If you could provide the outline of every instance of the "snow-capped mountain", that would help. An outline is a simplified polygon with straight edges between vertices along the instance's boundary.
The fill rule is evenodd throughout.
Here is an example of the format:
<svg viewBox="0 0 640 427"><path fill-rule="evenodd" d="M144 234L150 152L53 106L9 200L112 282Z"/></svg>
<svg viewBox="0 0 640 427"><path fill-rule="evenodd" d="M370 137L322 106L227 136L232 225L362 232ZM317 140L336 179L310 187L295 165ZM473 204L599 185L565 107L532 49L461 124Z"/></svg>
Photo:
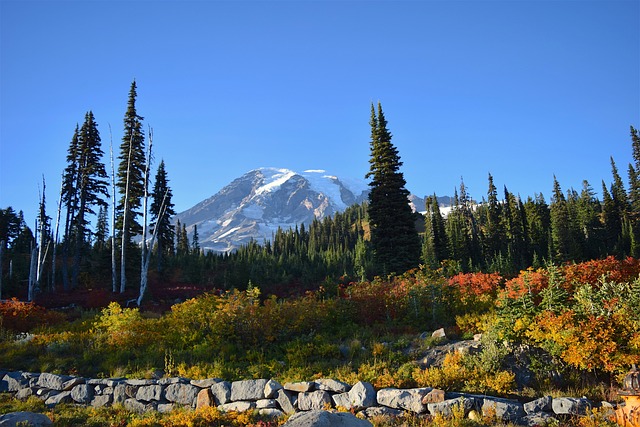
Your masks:
<svg viewBox="0 0 640 427"><path fill-rule="evenodd" d="M326 216L331 216L353 204L366 200L368 188L366 181L348 180L327 174L324 170L309 170L299 173L287 169L261 168L249 172L236 179L213 196L178 214L175 219L186 225L189 236L192 235L194 225L197 225L200 246L205 250L212 250L218 252L229 252L253 239L261 244L265 239L269 240L280 226L284 231L300 223L310 224L314 218L322 219Z"/></svg>

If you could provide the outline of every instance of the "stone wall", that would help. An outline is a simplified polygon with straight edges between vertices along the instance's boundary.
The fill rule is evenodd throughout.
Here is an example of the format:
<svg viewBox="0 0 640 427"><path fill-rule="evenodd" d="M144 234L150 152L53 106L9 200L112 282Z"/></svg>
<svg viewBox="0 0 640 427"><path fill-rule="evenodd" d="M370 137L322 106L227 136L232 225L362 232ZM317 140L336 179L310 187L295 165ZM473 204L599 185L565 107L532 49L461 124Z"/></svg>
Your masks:
<svg viewBox="0 0 640 427"><path fill-rule="evenodd" d="M361 382L351 385L332 379L320 379L313 381L281 384L273 380L261 379L229 382L219 379L190 380L178 377L172 378L135 380L122 378L104 379L93 379L45 373L9 372L0 372L0 392L13 393L19 400L35 395L51 407L61 403L73 403L97 407L119 403L130 410L138 412L151 411L167 412L180 405L192 407L215 406L222 411L239 411L258 410L261 414L275 417L302 411L319 410L329 408L342 408L361 413L366 418L378 415L400 416L406 411L418 414L437 414L450 415L456 407L463 408L466 415L471 417L494 413L497 419L530 426L543 424L558 416L586 414L593 404L585 398L552 398L548 396L524 403L518 401L487 396L447 392L427 387L423 388L403 389L388 388L377 390L369 383ZM603 402L598 405L609 406L613 412L613 405Z"/></svg>

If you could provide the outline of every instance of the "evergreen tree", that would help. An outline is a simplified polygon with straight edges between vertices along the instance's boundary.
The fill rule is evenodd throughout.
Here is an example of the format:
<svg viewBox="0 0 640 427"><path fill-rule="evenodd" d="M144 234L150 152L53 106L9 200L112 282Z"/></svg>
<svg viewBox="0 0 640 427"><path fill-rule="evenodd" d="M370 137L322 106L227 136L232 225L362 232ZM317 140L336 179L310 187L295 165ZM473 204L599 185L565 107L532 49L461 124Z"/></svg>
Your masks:
<svg viewBox="0 0 640 427"><path fill-rule="evenodd" d="M371 241L376 262L382 273L401 273L418 265L420 253L420 240L415 228L414 217L408 202L409 192L405 189L406 182L400 170L402 163L396 147L391 143L392 136L387 127L387 123L380 103L378 103L377 115L372 103L371 107L371 143L370 171L365 178L371 178L368 211L371 229Z"/></svg>
<svg viewBox="0 0 640 427"><path fill-rule="evenodd" d="M97 219L96 226L96 230L94 236L94 249L98 251L102 251L106 249L110 234L109 233L108 217L107 206L100 206Z"/></svg>
<svg viewBox="0 0 640 427"><path fill-rule="evenodd" d="M162 271L164 257L173 255L174 229L171 218L176 214L172 200L172 192L168 184L169 182L165 168L164 160L161 160L155 177L150 210L151 216L151 229L156 233L157 249L157 271Z"/></svg>
<svg viewBox="0 0 640 427"><path fill-rule="evenodd" d="M130 89L127 109L124 119L124 132L118 158L120 162L117 173L117 180L116 185L121 196L117 208L118 213L116 223L122 243L121 270L121 278L120 291L124 292L126 285L126 264L127 254L133 252L132 243L132 237L142 232L142 226L136 218L142 214L140 210L145 190L145 181L146 159L144 136L142 125L143 118L137 114L136 108L137 86L134 80Z"/></svg>
<svg viewBox="0 0 640 427"><path fill-rule="evenodd" d="M550 208L551 218L551 229L553 249L552 255L555 261L566 261L571 259L571 242L570 219L569 212L566 199L561 189L560 184L554 175L554 182L553 195Z"/></svg>
<svg viewBox="0 0 640 427"><path fill-rule="evenodd" d="M487 209L486 223L484 233L484 252L487 266L491 265L503 250L503 246L505 239L505 234L503 222L501 220L501 206L498 200L497 192L492 175L490 173L488 177L489 182L487 196Z"/></svg>
<svg viewBox="0 0 640 427"><path fill-rule="evenodd" d="M15 239L20 235L21 229L21 222L22 224L21 216L15 212L13 208L10 206L4 209L0 209L0 242L2 242L4 249L8 248Z"/></svg>
<svg viewBox="0 0 640 427"><path fill-rule="evenodd" d="M194 224L193 231L191 249L192 247L192 253L196 254L196 255L200 254L199 236L197 226L197 224Z"/></svg>
<svg viewBox="0 0 640 427"><path fill-rule="evenodd" d="M600 220L601 205L588 181L584 179L582 189L578 203L578 209L577 216L578 225L584 245L584 254L586 259L593 259L606 254L603 244L604 237L602 224Z"/></svg>

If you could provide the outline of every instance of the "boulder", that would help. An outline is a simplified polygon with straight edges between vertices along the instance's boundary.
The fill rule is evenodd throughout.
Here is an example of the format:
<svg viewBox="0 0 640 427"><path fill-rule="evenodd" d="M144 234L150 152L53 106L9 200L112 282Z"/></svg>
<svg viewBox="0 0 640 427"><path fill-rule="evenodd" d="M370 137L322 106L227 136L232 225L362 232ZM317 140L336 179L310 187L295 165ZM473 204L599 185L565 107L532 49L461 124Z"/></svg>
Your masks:
<svg viewBox="0 0 640 427"><path fill-rule="evenodd" d="M233 411L238 412L244 412L255 409L256 404L252 401L234 401L220 406L218 406L217 409L222 412L229 412Z"/></svg>
<svg viewBox="0 0 640 427"><path fill-rule="evenodd" d="M256 409L275 409L278 407L275 399L263 399L256 401Z"/></svg>
<svg viewBox="0 0 640 427"><path fill-rule="evenodd" d="M369 407L376 406L376 393L374 387L369 383L360 381L354 385L348 393L349 395L350 407L346 409L351 409L360 410Z"/></svg>
<svg viewBox="0 0 640 427"><path fill-rule="evenodd" d="M585 398L579 398L563 397L561 398L554 398L552 401L552 408L554 413L558 415L585 415L590 407L591 409L591 404L589 400Z"/></svg>
<svg viewBox="0 0 640 427"><path fill-rule="evenodd" d="M141 386L157 385L157 380L147 379L126 379L125 384L138 387Z"/></svg>
<svg viewBox="0 0 640 427"><path fill-rule="evenodd" d="M136 400L146 402L156 401L160 401L162 398L163 387L160 385L149 385L147 386L142 386L138 388L135 397Z"/></svg>
<svg viewBox="0 0 640 427"><path fill-rule="evenodd" d="M64 384L68 381L72 379L72 377L59 375L48 373L42 373L39 377L37 382L37 386L44 388L61 391L65 390L64 389Z"/></svg>
<svg viewBox="0 0 640 427"><path fill-rule="evenodd" d="M557 420L552 415L547 412L541 412L529 414L523 417L518 420L518 424L527 427L536 427L550 425L556 425Z"/></svg>
<svg viewBox="0 0 640 427"><path fill-rule="evenodd" d="M210 379L192 380L191 379L190 384L196 386L200 388L209 388L213 385L215 384L223 381L222 379L214 378L208 378Z"/></svg>
<svg viewBox="0 0 640 427"><path fill-rule="evenodd" d="M445 401L437 403L429 403L427 407L429 411L432 415L440 414L446 417L449 417L453 415L454 409L458 408L462 408L464 410L464 414L466 417L476 404L474 398L466 397L457 397L457 398L445 400Z"/></svg>
<svg viewBox="0 0 640 427"><path fill-rule="evenodd" d="M124 384L117 384L113 389L113 402L116 403L124 403L127 398L128 398L126 391L127 386Z"/></svg>
<svg viewBox="0 0 640 427"><path fill-rule="evenodd" d="M210 388L203 388L198 394L196 400L196 408L199 409L204 407L208 407L215 406L215 402L214 401L212 392Z"/></svg>
<svg viewBox="0 0 640 427"><path fill-rule="evenodd" d="M284 385L284 389L289 391L298 392L308 392L313 391L315 387L315 383L313 382L308 382L304 381L306 382L285 383Z"/></svg>
<svg viewBox="0 0 640 427"><path fill-rule="evenodd" d="M231 402L242 401L256 401L265 398L264 391L265 393L265 387L268 381L265 379L260 379L256 380L251 380L235 381L231 383Z"/></svg>
<svg viewBox="0 0 640 427"><path fill-rule="evenodd" d="M431 389L429 388L401 389L388 388L382 389L377 392L377 400L378 404L394 409L407 410L418 414L426 412L426 406L422 402L424 397L428 394Z"/></svg>
<svg viewBox="0 0 640 427"><path fill-rule="evenodd" d="M446 335L444 328L440 328L440 329L434 331L431 335L432 338L447 338Z"/></svg>
<svg viewBox="0 0 640 427"><path fill-rule="evenodd" d="M313 410L315 411L302 412L292 415L289 419L283 426L290 427L372 427L373 425L369 421L357 418L352 413L336 412L330 412L322 410Z"/></svg>
<svg viewBox="0 0 640 427"><path fill-rule="evenodd" d="M71 391L71 396L74 401L81 404L89 404L94 396L94 391L91 385L85 384L79 384L74 387Z"/></svg>
<svg viewBox="0 0 640 427"><path fill-rule="evenodd" d="M545 396L529 402L528 402L523 405L524 411L528 414L535 414L541 412L548 412L552 411L552 396Z"/></svg>
<svg viewBox="0 0 640 427"><path fill-rule="evenodd" d="M345 409L347 410L351 409L351 403L348 391L344 393L334 394L332 398L334 405L335 408Z"/></svg>
<svg viewBox="0 0 640 427"><path fill-rule="evenodd" d="M78 385L85 384L86 382L84 378L76 377L74 377L66 381L62 384L62 391L69 391L71 390Z"/></svg>
<svg viewBox="0 0 640 427"><path fill-rule="evenodd" d="M28 412L14 412L0 415L0 426L5 427L23 426L32 427L39 427L52 426L53 422L46 415L38 413Z"/></svg>
<svg viewBox="0 0 640 427"><path fill-rule="evenodd" d="M21 400L25 400L29 398L31 396L36 394L36 389L31 387L27 387L22 389L21 389L15 394L15 398Z"/></svg>
<svg viewBox="0 0 640 427"><path fill-rule="evenodd" d="M158 403L156 410L161 413L168 413L174 410L175 408L175 404L173 403Z"/></svg>
<svg viewBox="0 0 640 427"><path fill-rule="evenodd" d="M295 406L295 402L293 394L283 389L279 389L276 394L276 400L283 411L287 414L292 414L296 412Z"/></svg>
<svg viewBox="0 0 640 427"><path fill-rule="evenodd" d="M3 382L8 392L16 392L23 388L28 387L28 379L23 376L21 372L10 372L5 374L3 378Z"/></svg>
<svg viewBox="0 0 640 427"><path fill-rule="evenodd" d="M365 418L381 417L400 417L404 416L404 411L399 409L394 409L384 406L377 406L373 407L367 408L360 412Z"/></svg>
<svg viewBox="0 0 640 427"><path fill-rule="evenodd" d="M278 390L283 389L282 385L276 381L275 381L271 379L269 380L268 380L265 386L264 393L265 398L269 399L274 398L276 397Z"/></svg>
<svg viewBox="0 0 640 427"><path fill-rule="evenodd" d="M124 401L124 405L125 409L129 410L129 411L141 414L153 410L154 410L158 407L152 403L148 403L140 402L133 398L129 398Z"/></svg>
<svg viewBox="0 0 640 427"><path fill-rule="evenodd" d="M183 405L195 406L197 397L201 389L191 384L175 383L167 386L165 390L165 397L168 401L177 403Z"/></svg>
<svg viewBox="0 0 640 427"><path fill-rule="evenodd" d="M73 400L71 396L71 391L57 392L54 391L55 394L51 394L46 398L45 403L48 407L53 407L59 404L64 403L71 403Z"/></svg>
<svg viewBox="0 0 640 427"><path fill-rule="evenodd" d="M231 399L231 384L226 381L222 381L211 386L212 393L215 404L218 406L228 403Z"/></svg>
<svg viewBox="0 0 640 427"><path fill-rule="evenodd" d="M426 405L430 403L436 403L443 402L445 399L445 391L444 391L440 389L431 389L424 397L421 402Z"/></svg>
<svg viewBox="0 0 640 427"><path fill-rule="evenodd" d="M485 398L482 407L482 413L484 416L495 415L497 420L506 421L515 421L526 415L521 403L504 399L495 399Z"/></svg>
<svg viewBox="0 0 640 427"><path fill-rule="evenodd" d="M342 393L347 392L352 388L349 384L339 381L332 379L325 378L321 379L315 380L316 386L317 389L331 392L336 393Z"/></svg>
<svg viewBox="0 0 640 427"><path fill-rule="evenodd" d="M107 406L112 404L113 398L111 395L98 395L93 397L90 404L93 407L102 407Z"/></svg>
<svg viewBox="0 0 640 427"><path fill-rule="evenodd" d="M302 411L317 410L324 409L326 405L331 405L331 397L329 393L321 390L310 392L303 392L299 393L298 398L298 409Z"/></svg>
<svg viewBox="0 0 640 427"><path fill-rule="evenodd" d="M161 385L182 384L189 384L191 380L181 377L172 377L168 378L162 378L158 380L157 379L157 384Z"/></svg>

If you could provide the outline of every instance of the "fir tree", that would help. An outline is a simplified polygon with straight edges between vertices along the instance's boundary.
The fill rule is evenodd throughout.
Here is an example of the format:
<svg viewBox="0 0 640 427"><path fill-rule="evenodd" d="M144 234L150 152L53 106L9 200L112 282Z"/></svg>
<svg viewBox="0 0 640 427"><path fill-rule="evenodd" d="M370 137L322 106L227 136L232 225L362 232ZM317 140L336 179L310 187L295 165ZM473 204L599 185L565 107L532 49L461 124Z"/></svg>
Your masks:
<svg viewBox="0 0 640 427"><path fill-rule="evenodd" d="M409 192L405 189L406 181L399 169L402 165L397 149L391 142L392 135L387 128L387 123L380 103L378 103L377 115L372 103L371 107L371 143L370 171L365 178L371 178L368 211L371 229L371 241L376 262L381 272L386 274L394 272L401 273L418 265L420 253L420 241L415 228L414 218L408 202Z"/></svg>
<svg viewBox="0 0 640 427"><path fill-rule="evenodd" d="M145 181L146 159L144 136L142 125L143 118L137 114L136 108L137 86L134 80L130 89L127 109L124 119L124 132L118 158L120 162L117 173L117 180L116 185L121 195L117 208L117 217L116 226L119 230L122 243L121 266L121 278L120 291L124 292L126 285L126 265L127 253L131 251L132 237L141 233L142 227L136 218L142 214L140 210L145 190Z"/></svg>
<svg viewBox="0 0 640 427"><path fill-rule="evenodd" d="M571 259L571 242L570 221L569 212L566 199L562 191L559 183L554 175L554 182L553 195L550 209L551 215L551 227L553 250L552 256L558 261L566 261Z"/></svg>
<svg viewBox="0 0 640 427"><path fill-rule="evenodd" d="M156 173L152 195L152 201L150 209L151 217L151 226L152 232L156 232L157 250L157 270L162 271L164 257L171 256L173 252L174 233L175 233L171 218L176 214L172 200L172 192L168 184L169 182L165 168L165 161L161 160Z"/></svg>

